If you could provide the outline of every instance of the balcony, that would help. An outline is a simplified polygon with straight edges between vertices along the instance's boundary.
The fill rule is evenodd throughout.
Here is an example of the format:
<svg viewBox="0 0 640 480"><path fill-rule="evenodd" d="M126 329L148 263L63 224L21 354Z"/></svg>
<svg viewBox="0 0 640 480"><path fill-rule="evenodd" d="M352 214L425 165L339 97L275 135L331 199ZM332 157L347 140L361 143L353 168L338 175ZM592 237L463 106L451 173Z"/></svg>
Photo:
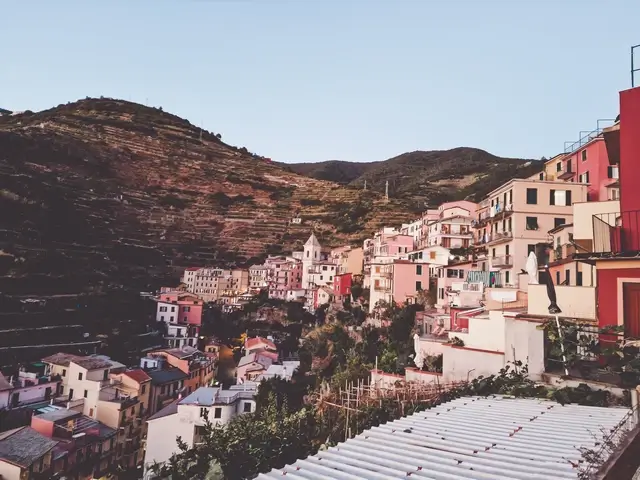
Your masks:
<svg viewBox="0 0 640 480"><path fill-rule="evenodd" d="M496 256L491 258L491 263L492 267L501 268L509 268L513 266L513 257L510 255L507 255L503 256Z"/></svg>
<svg viewBox="0 0 640 480"><path fill-rule="evenodd" d="M389 279L393 278L393 272L389 271L381 271L379 275L384 278L389 278Z"/></svg>
<svg viewBox="0 0 640 480"><path fill-rule="evenodd" d="M557 173L557 177L555 177L559 180L567 180L573 177L576 174L572 170L571 164L567 164L564 171L558 172Z"/></svg>
<svg viewBox="0 0 640 480"><path fill-rule="evenodd" d="M593 216L593 246L592 253L601 256L636 257L640 252L640 211L636 211L605 213L597 214ZM589 254L582 254L581 256L589 256Z"/></svg>
<svg viewBox="0 0 640 480"><path fill-rule="evenodd" d="M507 232L496 232L490 235L488 242L485 243L488 245L494 245L507 242L513 239L513 233L509 231Z"/></svg>
<svg viewBox="0 0 640 480"><path fill-rule="evenodd" d="M373 289L376 291L383 292L389 292L391 289L390 285L380 284L376 284L378 285L374 285Z"/></svg>

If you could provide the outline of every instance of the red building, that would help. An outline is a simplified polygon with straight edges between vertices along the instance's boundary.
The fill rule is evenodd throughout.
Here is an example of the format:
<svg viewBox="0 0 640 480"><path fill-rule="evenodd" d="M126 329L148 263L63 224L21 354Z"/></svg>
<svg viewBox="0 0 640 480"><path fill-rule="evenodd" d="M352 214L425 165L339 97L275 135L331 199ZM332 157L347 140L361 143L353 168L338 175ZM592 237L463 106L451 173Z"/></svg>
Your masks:
<svg viewBox="0 0 640 480"><path fill-rule="evenodd" d="M352 278L352 273L345 273L343 274L338 274L334 276L333 285L333 293L335 297L341 301L344 301L351 294Z"/></svg>
<svg viewBox="0 0 640 480"><path fill-rule="evenodd" d="M640 189L636 185L640 176L640 87L620 92L620 112L619 121L612 127L605 129L603 135L612 168L619 166L620 176L620 213L593 215L593 243L592 252L579 254L578 257L596 266L597 274L597 285L598 317L600 326L625 325L625 337L640 337Z"/></svg>
<svg viewBox="0 0 640 480"><path fill-rule="evenodd" d="M618 176L618 166L610 164L607 149L603 135L598 135L571 153L567 154L562 160L562 172L558 172L557 178L564 181L589 184L587 193L589 201L602 201L611 200L609 186L617 182Z"/></svg>

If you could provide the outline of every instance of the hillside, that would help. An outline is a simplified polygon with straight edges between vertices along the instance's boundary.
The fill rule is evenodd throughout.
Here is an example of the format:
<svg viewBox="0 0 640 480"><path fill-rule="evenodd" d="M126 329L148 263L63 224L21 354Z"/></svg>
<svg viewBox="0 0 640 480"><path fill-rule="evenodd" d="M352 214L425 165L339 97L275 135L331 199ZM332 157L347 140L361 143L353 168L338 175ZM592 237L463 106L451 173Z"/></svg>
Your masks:
<svg viewBox="0 0 640 480"><path fill-rule="evenodd" d="M483 150L471 148L457 148L444 151L418 151L406 153L385 161L363 163L339 161L311 163L288 164L291 171L314 178L329 180L338 183L362 188L366 180L368 188L383 194L386 181L389 181L390 196L399 199L419 210L424 209L425 205L437 205L445 201L464 199L477 201L509 179L518 177L523 178L540 171L541 165L535 161L497 157Z"/></svg>
<svg viewBox="0 0 640 480"><path fill-rule="evenodd" d="M15 295L72 294L116 288L150 288L161 283L168 274L174 277L178 268L196 264L246 265L267 254L299 248L313 229L320 240L328 244L357 241L384 224L398 224L413 216L399 200L385 204L379 194L295 174L244 149L225 145L218 135L200 130L186 120L154 108L113 99L87 99L39 112L0 117L0 250L0 293ZM295 217L303 218L302 225L289 223Z"/></svg>

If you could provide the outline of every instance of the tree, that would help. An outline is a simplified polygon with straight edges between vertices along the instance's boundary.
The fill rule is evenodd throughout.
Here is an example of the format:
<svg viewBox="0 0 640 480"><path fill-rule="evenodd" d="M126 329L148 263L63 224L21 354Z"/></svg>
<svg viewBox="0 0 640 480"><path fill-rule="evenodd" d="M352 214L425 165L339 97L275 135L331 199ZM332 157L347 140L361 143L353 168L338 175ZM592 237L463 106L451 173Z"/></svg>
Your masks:
<svg viewBox="0 0 640 480"><path fill-rule="evenodd" d="M183 441L179 443L180 451L176 454L163 466L158 466L153 470L162 478L171 478L171 480L200 480L208 474L212 465L218 464L225 478L242 479L253 478L259 473L278 468L314 453L319 445L316 439L319 424L312 408L305 407L294 413L289 413L286 404L277 405L275 395L271 394L263 408L255 413L242 415L234 418L226 425L214 426L206 419L201 442L192 449L188 449Z"/></svg>

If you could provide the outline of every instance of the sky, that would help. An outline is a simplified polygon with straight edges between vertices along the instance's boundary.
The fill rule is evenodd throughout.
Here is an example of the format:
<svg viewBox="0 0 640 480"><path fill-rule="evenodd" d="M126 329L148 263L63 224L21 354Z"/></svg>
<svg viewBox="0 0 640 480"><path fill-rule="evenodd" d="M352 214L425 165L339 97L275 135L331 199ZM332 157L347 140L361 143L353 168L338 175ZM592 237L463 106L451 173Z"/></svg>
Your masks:
<svg viewBox="0 0 640 480"><path fill-rule="evenodd" d="M438 150L464 146L481 148L499 156L540 159L562 152L567 141L578 140L579 132L596 129L598 119L614 118L618 113L618 91L630 88L630 46L640 43L640 0L117 0L101 1L71 0L0 1L0 108L36 111L89 96L120 98L163 108L223 137L224 141L282 162L311 162L327 160L378 161L413 150ZM640 47L635 57L640 66Z"/></svg>

